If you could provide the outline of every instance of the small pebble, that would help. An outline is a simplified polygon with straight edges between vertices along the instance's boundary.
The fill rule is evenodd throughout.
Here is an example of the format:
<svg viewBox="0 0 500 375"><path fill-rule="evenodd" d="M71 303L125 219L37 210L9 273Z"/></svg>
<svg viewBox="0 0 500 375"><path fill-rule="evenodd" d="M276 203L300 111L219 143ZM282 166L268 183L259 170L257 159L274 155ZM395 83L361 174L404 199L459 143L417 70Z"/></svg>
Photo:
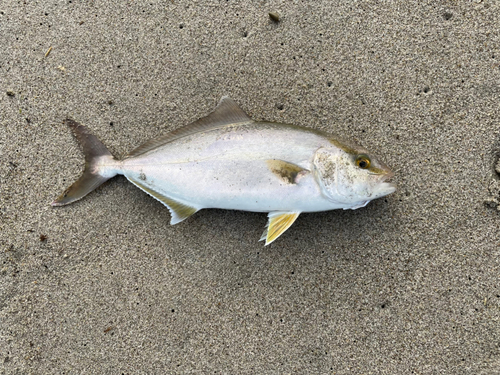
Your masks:
<svg viewBox="0 0 500 375"><path fill-rule="evenodd" d="M279 22L280 20L279 14L275 12L270 12L269 15L270 19L275 22Z"/></svg>

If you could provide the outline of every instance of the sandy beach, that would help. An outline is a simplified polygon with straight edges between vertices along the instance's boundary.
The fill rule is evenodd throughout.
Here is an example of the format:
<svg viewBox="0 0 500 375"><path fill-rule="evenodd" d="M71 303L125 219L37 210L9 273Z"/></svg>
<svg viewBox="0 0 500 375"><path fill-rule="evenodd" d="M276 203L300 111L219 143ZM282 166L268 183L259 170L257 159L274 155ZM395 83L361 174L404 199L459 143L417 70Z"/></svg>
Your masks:
<svg viewBox="0 0 500 375"><path fill-rule="evenodd" d="M500 373L500 209L500 181L494 167L500 154L500 2L487 0L434 2L261 1L72 1L20 2L9 0L0 3L0 258L0 374L496 374ZM299 125L331 132L356 142L375 152L393 169L397 192L360 209L303 214L281 238L265 248L259 239L267 221L266 214L206 209L171 227L169 210L119 175L77 203L55 209L49 204L81 175L84 165L83 150L63 122L68 116L85 125L119 158L147 140L178 128L210 113L224 94L235 100L252 118ZM270 11L280 16L278 21L269 18Z"/></svg>

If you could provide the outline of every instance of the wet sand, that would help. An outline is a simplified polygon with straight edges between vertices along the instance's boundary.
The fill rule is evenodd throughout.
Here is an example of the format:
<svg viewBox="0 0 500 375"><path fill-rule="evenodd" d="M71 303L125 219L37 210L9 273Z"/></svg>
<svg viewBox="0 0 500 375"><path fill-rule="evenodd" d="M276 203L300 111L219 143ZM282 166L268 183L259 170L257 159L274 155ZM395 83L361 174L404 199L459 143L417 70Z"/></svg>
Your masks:
<svg viewBox="0 0 500 375"><path fill-rule="evenodd" d="M230 1L196 3L178 0L161 2L4 2L0 4L0 288L0 374L276 373L373 374L492 374L500 372L500 215L490 199L500 199L498 176L494 170L500 147L500 4L490 1L409 4L403 1L386 4L331 1L242 3ZM168 209L118 176L82 200L66 207L52 208L49 204L80 175L85 161L79 145L62 122L68 116L88 126L116 156L123 156L143 142L209 114L223 94L231 96L253 118L297 124L336 133L374 151L394 169L398 192L358 210L305 214L278 240L266 248L258 240L267 221L265 214L205 209L178 225L170 226ZM278 12L278 24L267 13Z"/></svg>

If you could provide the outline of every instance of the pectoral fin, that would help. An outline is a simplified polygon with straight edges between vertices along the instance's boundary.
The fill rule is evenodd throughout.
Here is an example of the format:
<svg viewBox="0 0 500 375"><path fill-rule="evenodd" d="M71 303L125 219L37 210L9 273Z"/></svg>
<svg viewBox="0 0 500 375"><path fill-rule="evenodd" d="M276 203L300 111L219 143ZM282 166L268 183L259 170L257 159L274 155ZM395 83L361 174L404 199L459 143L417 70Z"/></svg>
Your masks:
<svg viewBox="0 0 500 375"><path fill-rule="evenodd" d="M138 181L134 179L128 178L128 180L145 192L161 202L170 210L171 215L171 219L170 224L173 225L178 223L186 219L190 216L197 212L201 208L197 208L185 203L183 203L157 192Z"/></svg>
<svg viewBox="0 0 500 375"><path fill-rule="evenodd" d="M296 184L300 178L309 172L308 170L301 167L295 164L280 160L276 159L270 159L265 161L270 171L273 173L284 182L288 184Z"/></svg>
<svg viewBox="0 0 500 375"><path fill-rule="evenodd" d="M300 212L270 212L268 216L269 220L266 229L263 234L259 241L266 240L265 244L266 246L271 243L275 240L289 228L299 216Z"/></svg>

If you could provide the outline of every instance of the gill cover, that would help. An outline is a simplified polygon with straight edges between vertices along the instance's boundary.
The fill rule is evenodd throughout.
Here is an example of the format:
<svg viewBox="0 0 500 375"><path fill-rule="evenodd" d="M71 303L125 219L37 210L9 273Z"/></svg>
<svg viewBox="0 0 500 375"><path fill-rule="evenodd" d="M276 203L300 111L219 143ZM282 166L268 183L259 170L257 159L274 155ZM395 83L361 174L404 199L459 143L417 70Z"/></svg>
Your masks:
<svg viewBox="0 0 500 375"><path fill-rule="evenodd" d="M313 163L314 167L314 177L320 188L323 195L333 202L340 202L339 198L339 194L337 190L337 173L338 153L322 147L315 152Z"/></svg>

